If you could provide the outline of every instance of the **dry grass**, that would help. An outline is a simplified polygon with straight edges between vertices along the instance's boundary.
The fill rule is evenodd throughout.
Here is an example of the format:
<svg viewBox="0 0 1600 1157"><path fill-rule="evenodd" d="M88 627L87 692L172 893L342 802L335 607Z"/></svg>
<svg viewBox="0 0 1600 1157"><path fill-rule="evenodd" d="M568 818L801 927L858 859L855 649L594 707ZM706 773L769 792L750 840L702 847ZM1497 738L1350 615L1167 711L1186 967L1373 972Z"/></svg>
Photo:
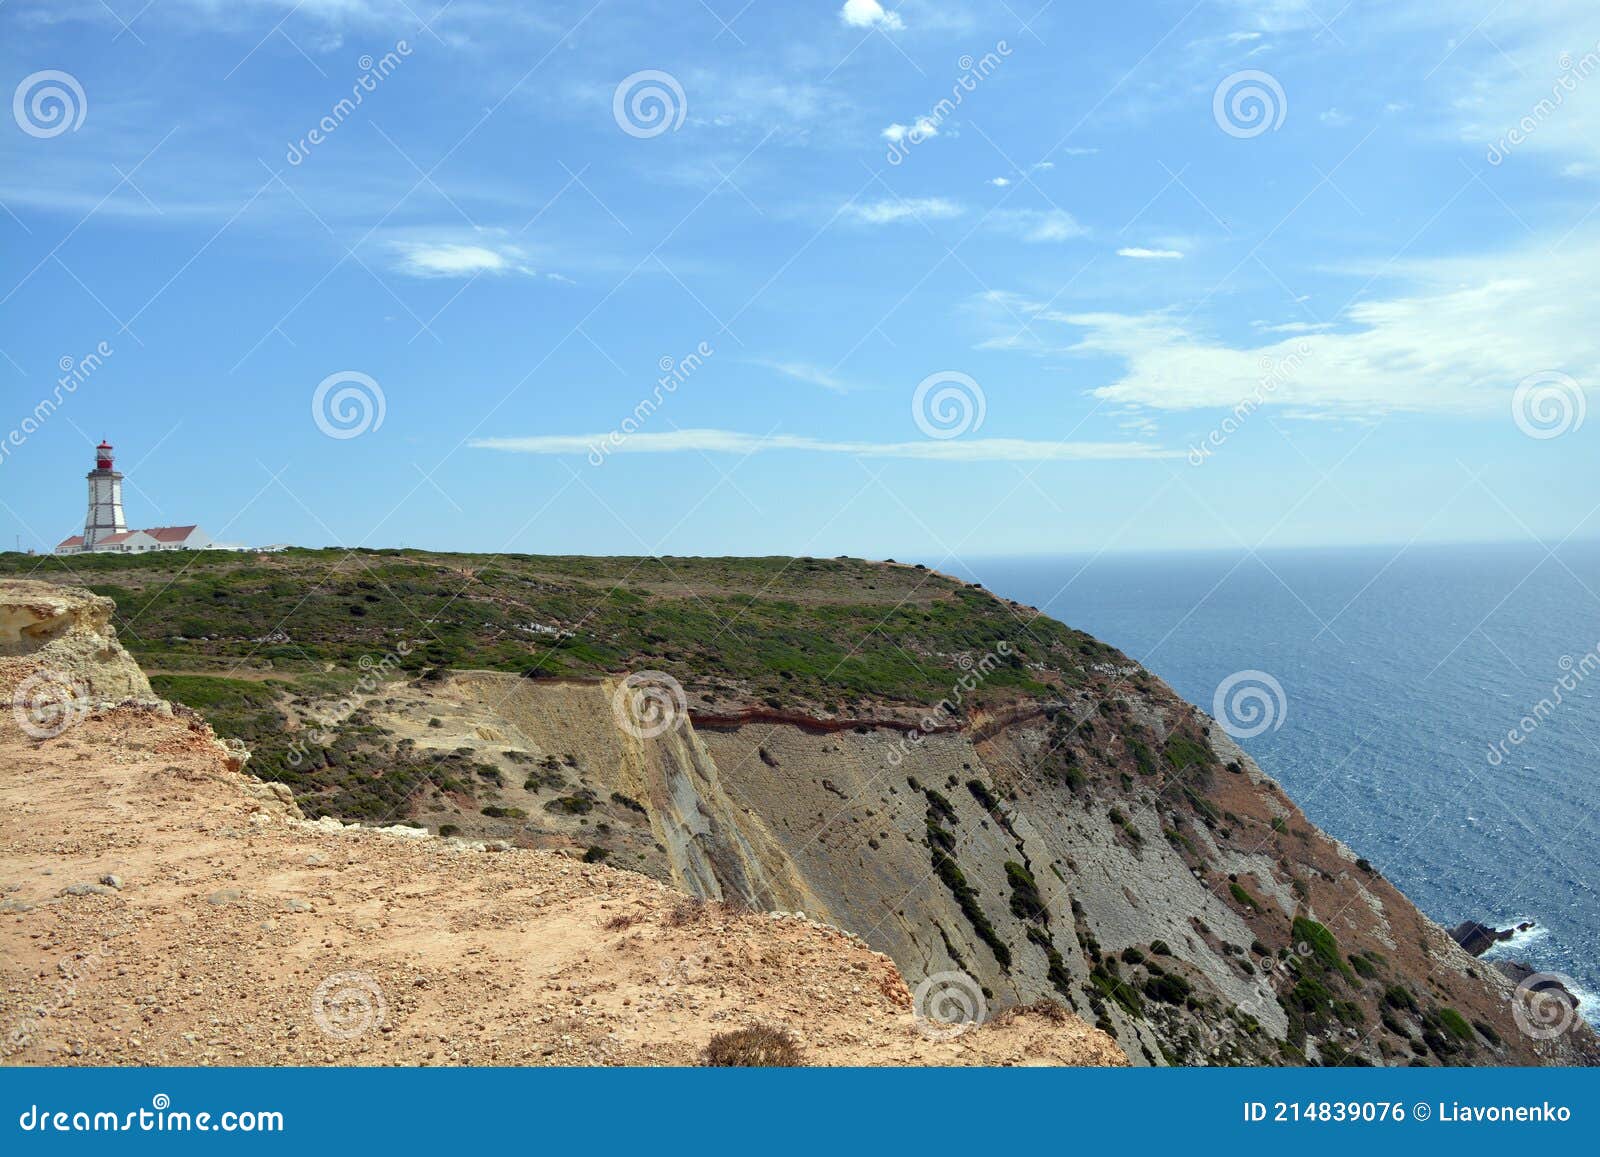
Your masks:
<svg viewBox="0 0 1600 1157"><path fill-rule="evenodd" d="M786 1029L763 1026L754 1026L716 1035L710 1041L704 1053L704 1064L713 1067L797 1067L804 1064L803 1053L796 1038Z"/></svg>
<svg viewBox="0 0 1600 1157"><path fill-rule="evenodd" d="M1019 1015L1032 1014L1058 1024L1066 1023L1074 1019L1074 1015L1065 1005L1051 998L1042 998L1029 1004L1010 1007L990 1018L990 1023L1000 1025L1011 1024Z"/></svg>

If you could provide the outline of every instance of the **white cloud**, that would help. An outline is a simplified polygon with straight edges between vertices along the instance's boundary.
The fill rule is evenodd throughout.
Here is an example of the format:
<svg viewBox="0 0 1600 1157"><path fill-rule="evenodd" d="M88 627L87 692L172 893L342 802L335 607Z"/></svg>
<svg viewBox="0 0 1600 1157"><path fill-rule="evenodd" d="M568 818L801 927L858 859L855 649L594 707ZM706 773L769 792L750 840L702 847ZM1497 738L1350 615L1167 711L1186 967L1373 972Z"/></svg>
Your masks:
<svg viewBox="0 0 1600 1157"><path fill-rule="evenodd" d="M942 198L912 198L849 203L841 211L841 215L863 224L880 225L920 219L928 220L949 219L960 215L964 210L959 204Z"/></svg>
<svg viewBox="0 0 1600 1157"><path fill-rule="evenodd" d="M1331 323L1323 322L1310 322L1298 321L1274 324L1259 321L1251 323L1255 328L1267 333L1285 333L1294 334L1322 332L1333 328Z"/></svg>
<svg viewBox="0 0 1600 1157"><path fill-rule="evenodd" d="M1319 114L1319 121L1332 127L1342 127L1350 123L1351 118L1336 107L1332 107Z"/></svg>
<svg viewBox="0 0 1600 1157"><path fill-rule="evenodd" d="M1048 320L1066 322L1079 336L1051 349L1110 355L1124 364L1120 378L1092 392L1107 401L1171 410L1232 406L1257 392L1267 368L1292 361L1296 368L1271 392L1271 404L1350 415L1396 411L1504 413L1519 381L1551 369L1570 375L1588 390L1600 383L1600 329L1594 327L1589 295L1595 266L1600 262L1600 238L1591 237L1552 251L1548 244L1486 257L1423 262L1395 271L1411 282L1410 291L1358 303L1343 312L1340 332L1319 331L1313 325L1280 341L1258 345L1224 343L1199 333L1170 313L1051 315ZM992 317L998 335L1007 322Z"/></svg>
<svg viewBox="0 0 1600 1157"><path fill-rule="evenodd" d="M1181 252L1173 249L1160 249L1137 247L1126 247L1116 250L1119 256L1136 259L1181 259L1185 255Z"/></svg>
<svg viewBox="0 0 1600 1157"><path fill-rule="evenodd" d="M884 139L897 143L911 137L913 143L921 140L936 137L939 133L938 125L926 116L917 118L913 124L909 126L898 123L892 123L880 133Z"/></svg>
<svg viewBox="0 0 1600 1157"><path fill-rule="evenodd" d="M993 219L997 228L1030 243L1053 243L1071 240L1088 234L1088 229L1065 210L1053 209L1048 211L1034 210L1009 210L996 213Z"/></svg>
<svg viewBox="0 0 1600 1157"><path fill-rule="evenodd" d="M890 30L901 30L905 26L903 20L894 12L885 10L879 0L846 0L839 12L841 21L847 26L859 28L868 28L879 27Z"/></svg>
<svg viewBox="0 0 1600 1157"><path fill-rule="evenodd" d="M689 429L658 433L635 433L612 443L610 433L474 439L470 444L473 448L542 455L587 455L599 448L606 454L708 452L747 454L765 451L788 451L950 462L1018 462L1173 458L1182 453L1141 442L1077 442L999 438L923 439L909 442L887 443L825 440L793 435L759 435L715 429Z"/></svg>
<svg viewBox="0 0 1600 1157"><path fill-rule="evenodd" d="M1008 187L1013 183L1009 178L1001 176L990 179L987 183L995 187L1000 188Z"/></svg>
<svg viewBox="0 0 1600 1157"><path fill-rule="evenodd" d="M483 244L419 241L394 241L390 247L395 252L397 271L410 276L428 278L470 277L483 274L532 273L523 263L521 251L509 246L493 248Z"/></svg>

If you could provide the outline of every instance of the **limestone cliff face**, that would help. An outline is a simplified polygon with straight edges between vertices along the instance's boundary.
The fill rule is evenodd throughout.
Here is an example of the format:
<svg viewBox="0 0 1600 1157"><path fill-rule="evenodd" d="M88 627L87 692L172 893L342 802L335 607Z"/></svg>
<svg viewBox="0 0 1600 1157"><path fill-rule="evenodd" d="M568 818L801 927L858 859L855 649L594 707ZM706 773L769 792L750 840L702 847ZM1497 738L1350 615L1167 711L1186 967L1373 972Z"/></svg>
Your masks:
<svg viewBox="0 0 1600 1157"><path fill-rule="evenodd" d="M806 914L855 933L895 960L910 982L956 970L978 979L993 1009L1053 997L1113 1034L1135 1063L1586 1063L1596 1056L1594 1037L1584 1026L1546 1041L1521 1032L1511 984L1468 955L1372 868L1318 830L1209 719L1146 675L1132 688L1110 678L1049 702L970 719L964 726L913 737L883 726L691 717L656 737L637 739L615 724L612 682L556 683L460 672L414 701L392 695L385 723L425 743L454 744L415 721L441 717L443 736L477 735L477 755L561 768L563 787L510 783L501 798L545 802L513 826L534 843L606 842L613 862L655 875L694 895ZM559 815L574 800L588 800L579 819ZM443 816L423 805L416 814L433 825Z"/></svg>
<svg viewBox="0 0 1600 1157"><path fill-rule="evenodd" d="M0 713L0 1063L40 1065L379 1064L650 1065L698 1063L716 1034L755 1024L791 1032L803 1063L842 1065L1123 1065L1125 1058L1109 1037L1055 1007L1021 1010L950 1037L933 1031L893 962L835 927L691 901L658 881L557 855L434 837L425 831L305 820L285 786L241 775L242 753L219 742L196 713L136 697L150 689L108 628L109 601L70 589L14 584L0 588L0 696L10 697L41 675L94 690L54 727ZM637 792L670 856L674 881L697 894L771 894L763 856L781 869L784 858L743 825L693 734L618 744L595 711L605 692L594 686L505 702L495 724L478 698L494 688L469 683L448 700L493 743L492 735L575 731L605 753L618 785Z"/></svg>
<svg viewBox="0 0 1600 1157"><path fill-rule="evenodd" d="M322 712L311 695L278 693L286 735L339 730L339 743L312 743L369 822L409 819L436 832L566 853L643 873L688 894L755 909L798 911L852 932L894 959L911 984L941 973L966 973L983 989L991 1011L1053 997L1115 1036L1134 1063L1591 1063L1600 1052L1587 1026L1550 1035L1504 976L1469 956L1357 854L1321 833L1206 716L1107 647L1061 629L1053 660L1028 666L1035 690L993 695L985 708L930 713L919 731L906 731L927 709L866 699L807 712L778 694L755 695L727 677L688 687L687 700L704 708L642 733L618 724L616 677L558 680L450 670L368 681ZM31 584L0 599L0 675L63 678L90 702L149 693L110 631L108 601ZM982 615L984 597L960 590L937 608L945 617ZM301 802L312 815L338 808L330 789L309 778Z"/></svg>
<svg viewBox="0 0 1600 1157"><path fill-rule="evenodd" d="M16 580L0 580L0 669L19 679L40 674L76 692L79 698L108 703L130 698L150 699L152 692L145 674L119 644L111 619L116 607L112 600L83 590Z"/></svg>

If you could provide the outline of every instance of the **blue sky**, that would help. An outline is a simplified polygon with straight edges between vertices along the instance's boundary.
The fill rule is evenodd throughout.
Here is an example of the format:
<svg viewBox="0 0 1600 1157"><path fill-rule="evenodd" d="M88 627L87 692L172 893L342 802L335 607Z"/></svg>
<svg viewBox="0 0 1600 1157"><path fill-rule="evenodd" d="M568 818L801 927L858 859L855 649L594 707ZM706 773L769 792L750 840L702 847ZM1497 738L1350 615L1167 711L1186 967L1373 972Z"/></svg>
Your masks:
<svg viewBox="0 0 1600 1157"><path fill-rule="evenodd" d="M1395 3L1253 0L1088 5L1026 0L510 4L488 0L13 0L0 9L0 58L13 116L0 122L0 427L0 534L37 548L80 528L90 447L104 435L118 445L132 524L197 522L228 541L595 553L793 553L942 558L1025 552L1594 537L1596 416L1583 423L1600 349L1591 302L1600 231L1600 11L1568 0L1516 11L1488 0Z"/></svg>

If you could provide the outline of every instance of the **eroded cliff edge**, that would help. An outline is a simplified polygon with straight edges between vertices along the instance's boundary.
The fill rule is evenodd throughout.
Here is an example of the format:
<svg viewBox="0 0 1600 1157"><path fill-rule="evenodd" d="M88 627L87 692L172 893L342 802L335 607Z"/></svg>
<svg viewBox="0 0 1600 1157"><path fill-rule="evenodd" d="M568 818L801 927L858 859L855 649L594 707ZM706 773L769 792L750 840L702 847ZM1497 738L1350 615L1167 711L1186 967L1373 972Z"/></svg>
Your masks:
<svg viewBox="0 0 1600 1157"><path fill-rule="evenodd" d="M244 751L219 741L198 714L154 699L110 626L108 600L70 589L0 583L0 620L9 630L0 658L0 936L0 1060L28 1064L695 1064L713 1034L757 1025L791 1031L807 1064L1126 1064L1114 1042L1056 1005L1021 1011L943 1040L919 1027L910 990L892 962L854 936L812 920L698 902L652 879L559 854L439 838L414 827L369 828L306 819L285 787L243 774Z"/></svg>
<svg viewBox="0 0 1600 1157"><path fill-rule="evenodd" d="M205 561L183 582L161 573L162 560L105 568L105 590L141 591L145 660L171 672L156 681L261 742L269 775L290 784L308 812L394 822L563 851L635 870L697 895L813 916L851 931L894 959L910 982L951 971L976 977L992 1009L1052 996L1115 1035L1134 1063L1281 1063L1484 1064L1589 1063L1597 1049L1586 1027L1552 1035L1522 1032L1513 985L1463 951L1363 860L1320 832L1209 719L1109 646L964 583L913 568L844 560L622 560L293 552L283 556ZM660 732L618 726L623 674L657 669L683 686L685 710Z"/></svg>

